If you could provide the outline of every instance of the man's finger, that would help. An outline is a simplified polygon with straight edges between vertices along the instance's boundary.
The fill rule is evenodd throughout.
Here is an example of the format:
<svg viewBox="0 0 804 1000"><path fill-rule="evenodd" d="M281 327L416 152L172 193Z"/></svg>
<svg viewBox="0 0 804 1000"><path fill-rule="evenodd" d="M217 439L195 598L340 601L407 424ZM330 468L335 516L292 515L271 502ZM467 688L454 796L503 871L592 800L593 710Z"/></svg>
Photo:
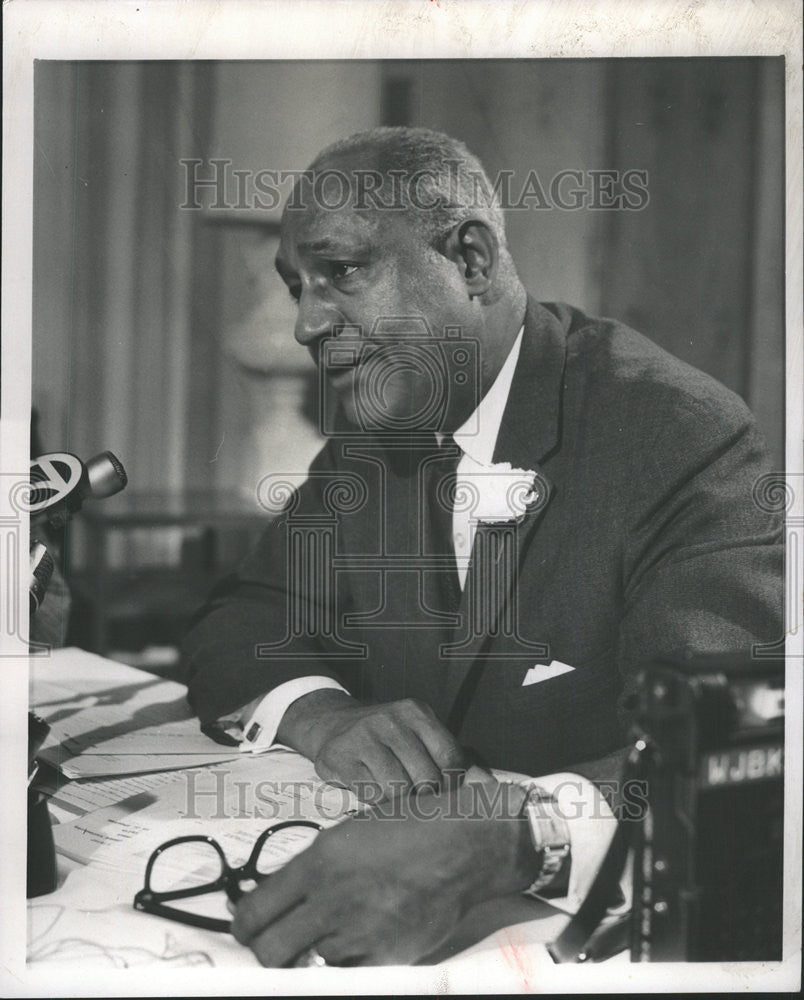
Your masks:
<svg viewBox="0 0 804 1000"><path fill-rule="evenodd" d="M410 776L396 755L387 745L372 736L371 740L364 739L356 749L362 759L358 761L349 756L341 763L335 754L324 754L315 764L317 775L331 784L338 784L351 789L361 801L373 804L400 792L411 784Z"/></svg>
<svg viewBox="0 0 804 1000"><path fill-rule="evenodd" d="M422 742L430 756L440 771L464 768L466 763L465 755L460 745L453 735L436 719L430 719L421 717L412 723L411 727Z"/></svg>
<svg viewBox="0 0 804 1000"><path fill-rule="evenodd" d="M316 773L326 782L335 786L350 789L360 800L371 804L381 801L383 794L383 790L373 777L371 771L362 763L350 761L347 765L341 766L329 763L325 760L319 759L315 764Z"/></svg>
<svg viewBox="0 0 804 1000"><path fill-rule="evenodd" d="M289 964L307 949L317 944L325 932L321 925L322 914L314 901L300 904L257 934L248 941L248 945L263 966L279 968Z"/></svg>
<svg viewBox="0 0 804 1000"><path fill-rule="evenodd" d="M417 788L426 785L432 785L437 787L440 783L441 773L438 765L417 733L411 729L400 726L399 731L388 743L409 776L411 785Z"/></svg>
<svg viewBox="0 0 804 1000"><path fill-rule="evenodd" d="M371 773L371 780L381 788L385 798L390 798L410 787L412 781L409 773L400 760L395 750L384 744L378 742L370 744L363 749L363 758L365 765Z"/></svg>
<svg viewBox="0 0 804 1000"><path fill-rule="evenodd" d="M280 870L258 884L256 888L243 896L237 905L232 924L232 934L241 944L248 944L253 937L304 900L314 878L310 872L308 852L305 852L305 857L292 860Z"/></svg>

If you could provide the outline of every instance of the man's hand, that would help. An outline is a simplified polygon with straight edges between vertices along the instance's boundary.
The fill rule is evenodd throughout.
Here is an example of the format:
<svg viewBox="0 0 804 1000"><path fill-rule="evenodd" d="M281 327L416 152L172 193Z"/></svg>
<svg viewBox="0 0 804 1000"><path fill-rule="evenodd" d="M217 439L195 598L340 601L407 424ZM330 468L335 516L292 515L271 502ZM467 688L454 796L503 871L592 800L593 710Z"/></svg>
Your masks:
<svg viewBox="0 0 804 1000"><path fill-rule="evenodd" d="M453 796L424 794L387 806L386 814L350 819L321 833L309 848L241 899L235 911L232 932L238 941L250 947L263 965L277 967L290 964L313 945L330 965L410 964L430 954L450 936L467 910L482 900L513 893L531 883L535 863L526 822L507 816L504 804L495 817L471 799L470 790L476 786L470 779ZM496 783L484 778L488 800Z"/></svg>
<svg viewBox="0 0 804 1000"><path fill-rule="evenodd" d="M413 699L371 706L362 706L344 692L320 689L301 698L288 707L276 738L314 761L317 773L325 781L350 788L365 800L377 802L413 788L443 787L445 775L462 771L466 766L464 755L457 741L439 721L428 705Z"/></svg>

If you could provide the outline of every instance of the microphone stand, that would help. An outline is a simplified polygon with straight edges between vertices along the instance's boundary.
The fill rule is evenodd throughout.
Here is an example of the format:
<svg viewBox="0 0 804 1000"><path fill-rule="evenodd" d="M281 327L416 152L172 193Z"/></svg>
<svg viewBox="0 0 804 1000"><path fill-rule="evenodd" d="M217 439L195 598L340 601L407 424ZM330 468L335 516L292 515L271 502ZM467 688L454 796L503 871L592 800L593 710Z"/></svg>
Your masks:
<svg viewBox="0 0 804 1000"><path fill-rule="evenodd" d="M32 462L32 486L41 491L44 498L36 506L34 515L47 520L52 529L60 529L80 507L85 497L98 499L112 495L125 487L127 479L123 466L111 452L105 452L92 459L85 465L73 456L60 453L43 457ZM37 755L50 730L50 725L30 710L28 716L27 867L27 898L31 899L54 891L57 886L57 866L47 796L33 786L38 770ZM30 551L29 607L31 617L43 603L54 569L53 560L42 542L32 537ZM80 476L74 480L59 480L55 490L54 483L42 474L42 466L52 471L51 459L66 460L66 465L71 471L80 470Z"/></svg>
<svg viewBox="0 0 804 1000"><path fill-rule="evenodd" d="M57 877L54 845L50 818L46 796L32 786L39 769L36 757L50 730L49 725L30 710L28 714L27 805L27 898L32 898L49 893L56 888ZM44 599L54 568L53 560L42 542L32 537L30 551L29 609L31 616L37 611Z"/></svg>

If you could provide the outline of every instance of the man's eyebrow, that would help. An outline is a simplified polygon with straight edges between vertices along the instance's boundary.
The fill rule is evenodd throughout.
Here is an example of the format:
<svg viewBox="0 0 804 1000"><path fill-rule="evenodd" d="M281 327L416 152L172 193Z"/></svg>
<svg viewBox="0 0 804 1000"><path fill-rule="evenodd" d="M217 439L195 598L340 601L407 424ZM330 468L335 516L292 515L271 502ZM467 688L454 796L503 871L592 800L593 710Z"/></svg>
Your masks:
<svg viewBox="0 0 804 1000"><path fill-rule="evenodd" d="M355 244L350 244L328 237L323 237L315 240L300 242L297 246L298 251L305 254L337 253L342 254L346 253L363 252L371 248L369 243L362 242Z"/></svg>

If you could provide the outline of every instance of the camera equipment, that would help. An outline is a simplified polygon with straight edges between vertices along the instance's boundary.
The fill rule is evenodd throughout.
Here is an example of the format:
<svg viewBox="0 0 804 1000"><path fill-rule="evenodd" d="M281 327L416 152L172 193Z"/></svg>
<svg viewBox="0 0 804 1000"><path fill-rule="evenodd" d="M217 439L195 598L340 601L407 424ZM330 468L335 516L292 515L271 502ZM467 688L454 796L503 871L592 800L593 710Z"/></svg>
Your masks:
<svg viewBox="0 0 804 1000"><path fill-rule="evenodd" d="M548 950L556 963L604 960L629 946L632 961L774 961L782 958L783 842L784 661L780 658L755 659L749 651L690 655L681 662L654 663L639 675L634 743L623 782L639 781L648 805L639 817L623 815L593 885L579 910ZM629 846L633 848L633 901L630 915L607 916L607 908L615 901Z"/></svg>
<svg viewBox="0 0 804 1000"><path fill-rule="evenodd" d="M747 652L689 657L684 663L652 665L643 673L637 714L638 736L636 744L650 807L636 834L630 957L635 961L701 961L780 960L782 944L784 682L783 659L755 659Z"/></svg>

